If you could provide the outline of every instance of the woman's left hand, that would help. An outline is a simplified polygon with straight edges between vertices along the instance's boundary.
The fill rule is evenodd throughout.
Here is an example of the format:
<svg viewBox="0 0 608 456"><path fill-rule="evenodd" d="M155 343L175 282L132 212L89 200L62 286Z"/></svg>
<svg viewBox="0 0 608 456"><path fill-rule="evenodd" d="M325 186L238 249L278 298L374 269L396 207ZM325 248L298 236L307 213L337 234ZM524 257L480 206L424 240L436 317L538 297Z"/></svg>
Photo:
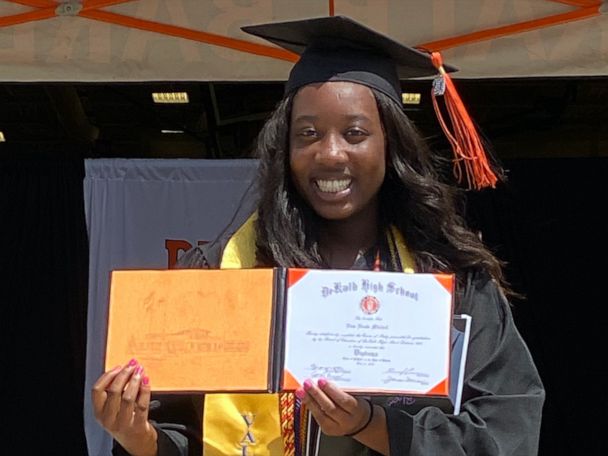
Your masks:
<svg viewBox="0 0 608 456"><path fill-rule="evenodd" d="M297 390L296 394L308 408L319 425L323 433L330 436L337 436L350 435L365 426L371 415L371 403L363 399L357 398L343 391L332 383L324 379L319 379L316 384L310 380L305 381L302 389Z"/></svg>

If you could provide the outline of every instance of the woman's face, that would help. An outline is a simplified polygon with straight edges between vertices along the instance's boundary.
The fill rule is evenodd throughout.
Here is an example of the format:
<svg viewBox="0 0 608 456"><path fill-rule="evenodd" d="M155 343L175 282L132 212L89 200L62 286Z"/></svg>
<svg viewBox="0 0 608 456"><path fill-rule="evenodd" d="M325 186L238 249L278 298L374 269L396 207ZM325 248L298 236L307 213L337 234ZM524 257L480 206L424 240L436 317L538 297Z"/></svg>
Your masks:
<svg viewBox="0 0 608 456"><path fill-rule="evenodd" d="M292 179L298 191L320 217L330 220L344 220L367 213L371 216L376 216L377 196L385 176L385 136L374 96L371 90L363 85L347 82L328 82L308 85L300 89L294 98L290 123L290 166Z"/></svg>

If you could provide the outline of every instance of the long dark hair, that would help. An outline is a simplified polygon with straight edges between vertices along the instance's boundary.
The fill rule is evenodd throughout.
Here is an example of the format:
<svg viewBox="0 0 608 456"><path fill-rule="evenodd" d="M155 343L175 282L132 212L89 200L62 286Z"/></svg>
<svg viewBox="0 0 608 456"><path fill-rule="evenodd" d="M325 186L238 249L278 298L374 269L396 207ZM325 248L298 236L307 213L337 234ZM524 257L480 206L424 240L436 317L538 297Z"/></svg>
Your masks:
<svg viewBox="0 0 608 456"><path fill-rule="evenodd" d="M401 232L416 261L417 270L421 272L453 272L461 281L469 271L484 271L504 287L502 264L483 244L480 238L467 227L461 214L462 194L456 187L443 183L437 171L441 166L441 159L431 152L412 123L399 106L384 94L372 89L387 139L388 158L386 176L379 195L382 229L394 224ZM257 227L257 260L260 265L272 266L319 268L324 264L319 251L317 238L319 218L293 187L289 165L289 126L294 94L290 94L280 102L258 136L257 153L260 160L259 176L260 192Z"/></svg>

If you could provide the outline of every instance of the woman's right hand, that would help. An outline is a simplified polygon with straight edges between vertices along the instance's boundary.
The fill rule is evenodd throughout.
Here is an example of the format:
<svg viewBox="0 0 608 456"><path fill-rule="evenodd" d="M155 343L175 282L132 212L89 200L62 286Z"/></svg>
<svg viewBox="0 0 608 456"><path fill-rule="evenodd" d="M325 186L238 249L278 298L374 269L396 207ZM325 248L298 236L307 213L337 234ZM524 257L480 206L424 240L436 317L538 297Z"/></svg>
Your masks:
<svg viewBox="0 0 608 456"><path fill-rule="evenodd" d="M143 368L134 359L124 366L119 366L103 374L94 385L92 391L92 400L95 417L100 423L126 451L135 456L157 455L157 434L155 429L148 420L148 414L151 392L148 377L143 376Z"/></svg>

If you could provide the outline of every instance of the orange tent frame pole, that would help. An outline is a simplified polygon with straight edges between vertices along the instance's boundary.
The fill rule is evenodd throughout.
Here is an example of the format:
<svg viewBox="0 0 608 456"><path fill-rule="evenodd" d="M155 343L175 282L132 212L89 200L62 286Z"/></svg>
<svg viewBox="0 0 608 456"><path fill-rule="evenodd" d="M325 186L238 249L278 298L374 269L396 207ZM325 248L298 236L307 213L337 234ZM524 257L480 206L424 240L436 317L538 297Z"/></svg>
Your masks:
<svg viewBox="0 0 608 456"><path fill-rule="evenodd" d="M11 3L20 4L25 6L29 6L33 8L56 8L61 5L55 1L47 0L4 0ZM82 4L82 10L101 8L118 4L131 2L136 0L84 0Z"/></svg>
<svg viewBox="0 0 608 456"><path fill-rule="evenodd" d="M84 0L83 7L82 11L92 10L114 5L119 4L132 2L138 0Z"/></svg>
<svg viewBox="0 0 608 456"><path fill-rule="evenodd" d="M417 45L416 47L431 52L436 51L440 51L468 44L519 33L589 18L600 15L599 9L602 3L596 0L593 0L592 6L585 6L569 12L554 15L499 27L486 29L471 33ZM571 4L585 3L586 4L591 2L583 0L579 2L573 1L548 0Z"/></svg>
<svg viewBox="0 0 608 456"><path fill-rule="evenodd" d="M8 16L0 16L0 27L3 27L41 20L49 19L56 16L56 8L60 5L54 1L44 0L5 0L9 2L35 8L35 10ZM88 0L83 6L82 11L129 2L135 0Z"/></svg>
<svg viewBox="0 0 608 456"><path fill-rule="evenodd" d="M291 62L297 61L299 57L295 54L288 51L247 41L210 33L189 29L182 27L145 20L122 15L105 11L93 10L88 11L83 11L78 15L86 18L137 29L144 30L206 43L258 55L270 57Z"/></svg>
<svg viewBox="0 0 608 456"><path fill-rule="evenodd" d="M562 3L571 6L583 8L584 7L600 6L601 5L601 1L595 0L547 0L549 1L557 3Z"/></svg>
<svg viewBox="0 0 608 456"><path fill-rule="evenodd" d="M4 27L42 20L48 19L56 16L55 11L55 7L50 8L41 8L36 10L18 14L8 16L4 16L0 17L0 27Z"/></svg>
<svg viewBox="0 0 608 456"><path fill-rule="evenodd" d="M55 2L50 0L6 0L7 2L24 5L25 6L29 6L33 8L51 8L55 9L59 4Z"/></svg>

